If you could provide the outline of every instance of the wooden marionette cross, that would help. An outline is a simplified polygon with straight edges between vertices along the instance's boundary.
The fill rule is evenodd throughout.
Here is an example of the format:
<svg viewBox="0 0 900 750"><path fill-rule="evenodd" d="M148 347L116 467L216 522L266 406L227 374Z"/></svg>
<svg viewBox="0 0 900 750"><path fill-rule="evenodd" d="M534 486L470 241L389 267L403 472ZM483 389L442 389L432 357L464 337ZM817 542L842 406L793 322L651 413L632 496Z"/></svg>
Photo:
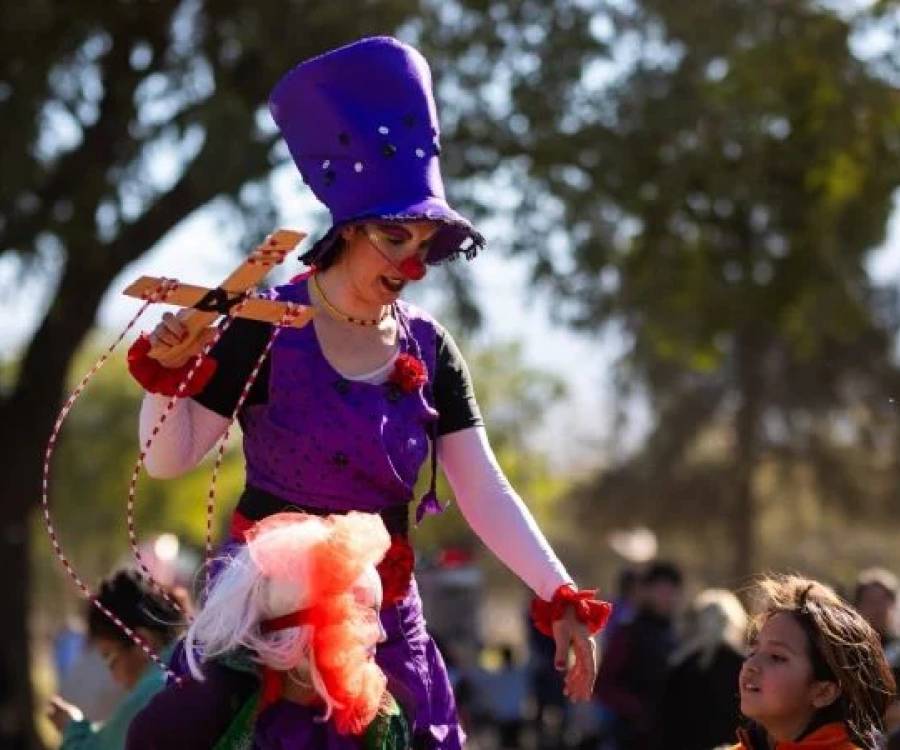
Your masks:
<svg viewBox="0 0 900 750"><path fill-rule="evenodd" d="M189 357L194 343L220 315L234 314L241 317L277 324L284 319L288 309L287 302L251 297L245 299L245 293L262 280L273 266L281 263L286 255L305 237L305 233L288 230L277 230L253 251L220 285L213 289L179 283L162 301L185 308L178 316L189 332L186 340L173 348L159 345L150 349L149 356L166 366L175 367L182 365ZM163 278L143 276L127 287L122 294L146 300L166 282ZM307 306L296 306L296 310L288 325L299 328L307 324L314 314L314 308ZM243 302L238 310L233 313L233 308Z"/></svg>

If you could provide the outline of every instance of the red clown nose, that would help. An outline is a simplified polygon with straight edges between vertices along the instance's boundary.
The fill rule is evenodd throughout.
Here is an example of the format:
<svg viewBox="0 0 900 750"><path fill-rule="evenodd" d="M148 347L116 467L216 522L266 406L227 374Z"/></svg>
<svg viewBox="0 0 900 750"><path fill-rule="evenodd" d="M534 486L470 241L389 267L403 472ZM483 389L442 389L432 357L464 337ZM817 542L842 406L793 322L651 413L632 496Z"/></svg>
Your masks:
<svg viewBox="0 0 900 750"><path fill-rule="evenodd" d="M399 265L398 268L403 275L408 279L412 281L417 281L423 278L426 274L426 269L425 265L420 258L414 256L404 259Z"/></svg>

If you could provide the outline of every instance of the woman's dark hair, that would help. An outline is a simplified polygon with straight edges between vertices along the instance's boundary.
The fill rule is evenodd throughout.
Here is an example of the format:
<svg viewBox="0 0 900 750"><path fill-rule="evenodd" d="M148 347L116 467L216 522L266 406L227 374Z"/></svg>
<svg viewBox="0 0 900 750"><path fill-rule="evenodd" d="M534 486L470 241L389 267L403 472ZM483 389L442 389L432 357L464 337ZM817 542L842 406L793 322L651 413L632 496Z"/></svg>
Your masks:
<svg viewBox="0 0 900 750"><path fill-rule="evenodd" d="M167 643L174 639L183 624L182 614L133 569L122 569L101 582L97 596L98 601L131 629L144 628L160 636L163 642ZM103 612L94 605L88 605L88 633L91 640L101 638L133 645L131 638Z"/></svg>
<svg viewBox="0 0 900 750"><path fill-rule="evenodd" d="M333 240L326 251L320 254L313 262L318 271L323 271L335 264L340 257L346 245L346 241L342 235L338 234Z"/></svg>
<svg viewBox="0 0 900 750"><path fill-rule="evenodd" d="M875 748L883 730L885 712L896 691L896 685L882 648L879 636L858 612L829 588L817 582L797 575L766 577L758 582L760 598L757 615L752 620L749 639L754 640L765 623L777 614L788 614L800 625L807 637L808 651L815 680L836 682L840 690L840 697L830 705L820 710L813 720L815 726L830 720L843 722L854 742L865 748Z"/></svg>

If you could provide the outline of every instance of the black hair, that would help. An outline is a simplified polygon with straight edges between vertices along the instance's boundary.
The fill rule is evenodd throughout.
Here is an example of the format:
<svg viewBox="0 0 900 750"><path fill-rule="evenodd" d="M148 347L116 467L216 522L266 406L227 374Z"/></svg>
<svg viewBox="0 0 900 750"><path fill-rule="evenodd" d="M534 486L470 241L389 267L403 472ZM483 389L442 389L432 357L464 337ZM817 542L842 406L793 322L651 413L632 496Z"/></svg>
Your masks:
<svg viewBox="0 0 900 750"><path fill-rule="evenodd" d="M168 643L176 637L183 623L182 616L176 607L172 604L135 570L123 568L100 582L97 600L131 629L144 628L159 636L164 643ZM103 612L91 603L88 608L87 620L89 639L94 640L100 638L120 642L130 646L134 643L129 636Z"/></svg>
<svg viewBox="0 0 900 750"><path fill-rule="evenodd" d="M323 271L334 265L338 261L346 246L346 240L342 235L338 234L334 239L326 251L313 261L317 270Z"/></svg>
<svg viewBox="0 0 900 750"><path fill-rule="evenodd" d="M660 582L666 582L678 587L681 587L683 583L683 576L679 567L671 562L658 560L651 563L641 572L639 580L642 585L651 585Z"/></svg>

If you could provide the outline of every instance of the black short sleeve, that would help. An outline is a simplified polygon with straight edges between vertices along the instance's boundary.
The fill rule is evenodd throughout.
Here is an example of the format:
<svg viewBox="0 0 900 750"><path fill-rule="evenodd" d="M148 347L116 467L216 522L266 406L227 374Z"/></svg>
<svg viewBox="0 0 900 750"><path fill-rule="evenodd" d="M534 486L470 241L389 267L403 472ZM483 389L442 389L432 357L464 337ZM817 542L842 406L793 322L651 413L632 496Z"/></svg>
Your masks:
<svg viewBox="0 0 900 750"><path fill-rule="evenodd" d="M193 397L196 402L224 417L231 416L246 382L255 364L266 345L272 332L272 324L236 317L210 352L218 364L213 376L202 391ZM267 356L244 405L263 403L267 400L270 366Z"/></svg>
<svg viewBox="0 0 900 750"><path fill-rule="evenodd" d="M475 426L483 426L483 420L475 397L474 390L467 365L454 340L443 328L437 327L437 346L436 369L434 381L434 392L435 406L439 414L437 430L440 436Z"/></svg>

